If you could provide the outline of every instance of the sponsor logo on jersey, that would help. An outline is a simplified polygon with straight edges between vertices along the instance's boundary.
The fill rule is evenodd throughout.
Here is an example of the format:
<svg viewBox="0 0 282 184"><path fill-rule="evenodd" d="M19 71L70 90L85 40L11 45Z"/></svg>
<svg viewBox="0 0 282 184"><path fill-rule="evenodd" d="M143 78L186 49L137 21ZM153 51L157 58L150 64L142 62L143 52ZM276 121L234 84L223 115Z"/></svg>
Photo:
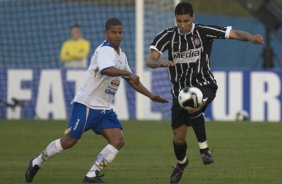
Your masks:
<svg viewBox="0 0 282 184"><path fill-rule="evenodd" d="M117 91L109 90L111 89L106 89L105 92L106 93L114 96L116 92Z"/></svg>
<svg viewBox="0 0 282 184"><path fill-rule="evenodd" d="M111 81L111 85L114 86L118 87L120 84L120 80L117 80L115 79Z"/></svg>
<svg viewBox="0 0 282 184"><path fill-rule="evenodd" d="M198 59L199 61L201 54L201 49L199 48L197 49L189 49L188 51L180 52L174 52L172 53L173 59L175 63L193 63L197 62Z"/></svg>

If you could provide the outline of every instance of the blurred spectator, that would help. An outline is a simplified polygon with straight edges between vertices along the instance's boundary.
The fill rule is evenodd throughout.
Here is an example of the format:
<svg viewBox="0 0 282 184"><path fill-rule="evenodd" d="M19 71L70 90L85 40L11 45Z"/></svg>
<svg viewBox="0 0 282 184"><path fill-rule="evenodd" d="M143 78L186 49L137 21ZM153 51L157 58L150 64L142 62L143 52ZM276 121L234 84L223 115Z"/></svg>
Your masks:
<svg viewBox="0 0 282 184"><path fill-rule="evenodd" d="M64 64L66 68L85 68L88 66L87 59L90 49L90 45L89 41L83 38L80 25L76 24L74 24L71 28L71 38L65 41L62 46L61 48L60 55L60 59Z"/></svg>

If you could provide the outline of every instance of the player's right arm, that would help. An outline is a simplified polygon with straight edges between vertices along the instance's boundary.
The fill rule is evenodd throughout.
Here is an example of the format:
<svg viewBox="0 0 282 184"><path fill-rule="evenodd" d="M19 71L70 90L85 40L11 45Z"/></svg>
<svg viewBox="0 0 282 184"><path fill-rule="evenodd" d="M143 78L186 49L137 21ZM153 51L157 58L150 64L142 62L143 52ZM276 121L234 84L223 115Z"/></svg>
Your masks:
<svg viewBox="0 0 282 184"><path fill-rule="evenodd" d="M151 68L155 69L153 68L163 67L167 67L174 66L174 65L173 61L168 60L164 61L159 61L160 55L161 54L157 51L153 49L150 49L150 54L148 60L146 64L147 67Z"/></svg>
<svg viewBox="0 0 282 184"><path fill-rule="evenodd" d="M150 46L150 53L147 61L146 64L147 67L152 68L167 67L174 66L174 65L173 61L165 60L167 61L159 61L159 59L162 53L167 50L169 49L169 47L171 40L170 35L171 29L168 29L164 30L155 36Z"/></svg>
<svg viewBox="0 0 282 184"><path fill-rule="evenodd" d="M103 69L101 72L101 74L113 77L118 76L124 77L133 89L138 92L146 96L152 100L156 102L163 103L167 103L168 101L160 96L159 95L155 95L153 94L140 82L139 77L140 76L135 75L135 74L125 70L121 70L114 67L108 67L110 68Z"/></svg>
<svg viewBox="0 0 282 184"><path fill-rule="evenodd" d="M106 46L101 46L96 50L94 54L95 54L94 60L96 61L101 74L104 75L112 77L119 77L128 78L132 81L138 85L140 81L139 82L139 77L133 73L132 73L130 69L119 69L115 67L116 53L112 47Z"/></svg>
<svg viewBox="0 0 282 184"><path fill-rule="evenodd" d="M118 77L116 76L121 77L127 78L134 84L139 85L140 81L139 82L139 77L136 75L130 72L125 70L121 70L114 67L110 67L103 69L100 73L104 75L110 76L113 77Z"/></svg>

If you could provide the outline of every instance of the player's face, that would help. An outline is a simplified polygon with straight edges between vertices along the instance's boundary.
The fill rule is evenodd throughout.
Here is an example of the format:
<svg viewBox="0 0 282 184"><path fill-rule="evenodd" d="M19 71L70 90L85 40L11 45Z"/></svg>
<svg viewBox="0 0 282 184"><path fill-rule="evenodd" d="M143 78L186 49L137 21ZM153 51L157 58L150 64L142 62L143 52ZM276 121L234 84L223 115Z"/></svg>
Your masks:
<svg viewBox="0 0 282 184"><path fill-rule="evenodd" d="M194 20L194 16L188 15L190 14L186 14L184 15L176 15L175 17L177 26L182 34L185 34L190 32L192 28L192 24Z"/></svg>
<svg viewBox="0 0 282 184"><path fill-rule="evenodd" d="M106 40L113 45L113 47L117 48L119 47L123 37L123 27L120 25L116 25L118 26L111 26L110 29L106 30L105 34L106 36Z"/></svg>

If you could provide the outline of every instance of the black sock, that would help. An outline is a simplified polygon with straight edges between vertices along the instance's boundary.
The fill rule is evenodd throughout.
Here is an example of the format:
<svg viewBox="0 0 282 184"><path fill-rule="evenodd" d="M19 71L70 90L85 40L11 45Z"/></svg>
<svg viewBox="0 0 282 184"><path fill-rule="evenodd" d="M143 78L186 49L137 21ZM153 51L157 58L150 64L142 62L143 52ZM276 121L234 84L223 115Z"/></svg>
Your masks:
<svg viewBox="0 0 282 184"><path fill-rule="evenodd" d="M192 124L193 129L197 138L198 142L202 142L206 141L206 135L205 124L205 120L203 116L203 114L202 114L198 116L197 117L192 119L193 123Z"/></svg>
<svg viewBox="0 0 282 184"><path fill-rule="evenodd" d="M178 160L180 161L184 159L186 155L187 145L186 141L184 144L179 145L175 144L174 140L173 143L175 155L177 159Z"/></svg>

